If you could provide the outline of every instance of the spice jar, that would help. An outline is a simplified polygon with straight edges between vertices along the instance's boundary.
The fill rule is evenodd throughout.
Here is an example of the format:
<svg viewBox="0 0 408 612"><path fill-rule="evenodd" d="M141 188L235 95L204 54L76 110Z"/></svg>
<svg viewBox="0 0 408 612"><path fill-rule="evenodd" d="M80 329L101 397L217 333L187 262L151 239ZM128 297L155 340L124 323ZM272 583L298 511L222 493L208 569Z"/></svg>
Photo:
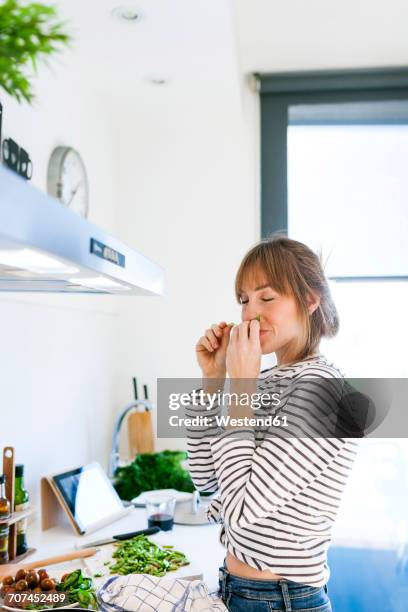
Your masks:
<svg viewBox="0 0 408 612"><path fill-rule="evenodd" d="M0 564L8 563L9 559L8 549L9 541L9 526L6 524L0 524Z"/></svg>

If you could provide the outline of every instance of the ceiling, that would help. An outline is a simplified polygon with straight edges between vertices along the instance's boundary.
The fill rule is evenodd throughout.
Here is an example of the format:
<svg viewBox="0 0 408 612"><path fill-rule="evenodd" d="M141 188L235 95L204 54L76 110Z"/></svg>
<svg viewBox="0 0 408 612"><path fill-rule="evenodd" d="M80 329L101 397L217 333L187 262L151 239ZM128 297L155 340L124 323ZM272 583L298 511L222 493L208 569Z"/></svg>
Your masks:
<svg viewBox="0 0 408 612"><path fill-rule="evenodd" d="M208 86L208 81L220 83L232 72L236 59L231 22L229 0L140 0L132 1L98 0L94 2L85 2L81 0L58 0L57 4L61 15L68 21L70 30L74 39L71 54L76 69L93 75L95 85L112 91L125 86L128 94L148 87L151 95L151 79L164 78L170 87L177 88ZM112 8L122 5L135 7L140 11L141 20L129 23L121 22L111 16Z"/></svg>
<svg viewBox="0 0 408 612"><path fill-rule="evenodd" d="M159 95L176 97L181 102L193 93L203 92L208 101L214 94L236 91L245 73L375 66L408 65L408 38L405 33L408 20L408 4L403 0L344 0L341 4L322 0L183 0L101 0L90 2L79 0L57 0L60 15L67 20L74 39L71 52L62 54L60 62L67 63L98 91L122 104L133 104L136 95L140 105ZM111 10L121 4L133 6L140 10L141 20L134 23L122 23L112 18ZM163 86L151 83L158 78L168 82Z"/></svg>
<svg viewBox="0 0 408 612"><path fill-rule="evenodd" d="M259 72L290 71L338 68L401 65L408 64L408 40L406 26L408 19L408 3L402 0L345 0L338 2L323 0L231 0L241 68L245 72Z"/></svg>

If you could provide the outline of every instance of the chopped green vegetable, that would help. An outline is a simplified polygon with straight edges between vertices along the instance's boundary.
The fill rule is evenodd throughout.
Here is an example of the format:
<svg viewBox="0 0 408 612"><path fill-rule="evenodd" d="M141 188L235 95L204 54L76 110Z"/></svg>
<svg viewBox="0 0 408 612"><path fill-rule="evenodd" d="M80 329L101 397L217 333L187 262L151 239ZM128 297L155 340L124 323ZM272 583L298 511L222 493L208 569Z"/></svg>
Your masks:
<svg viewBox="0 0 408 612"><path fill-rule="evenodd" d="M93 575L93 577L98 578L98 577L102 577L103 575L104 574L100 571L96 572Z"/></svg>
<svg viewBox="0 0 408 612"><path fill-rule="evenodd" d="M66 576L64 580L57 584L56 589L67 593L69 603L80 603L81 607L88 608L90 605L94 610L98 609L96 594L92 584L92 579L83 575L81 570L77 569Z"/></svg>
<svg viewBox="0 0 408 612"><path fill-rule="evenodd" d="M174 547L166 546L161 547L150 540L144 535L140 535L125 541L115 544L116 549L112 556L118 560L109 567L111 573L126 575L132 573L144 573L159 576L163 576L169 571L174 571L185 565L190 563L184 554L178 551L169 549Z"/></svg>
<svg viewBox="0 0 408 612"><path fill-rule="evenodd" d="M254 319L259 321L260 323L261 315L258 314Z"/></svg>
<svg viewBox="0 0 408 612"><path fill-rule="evenodd" d="M104 562L105 567L106 566L110 564L110 561L108 560Z"/></svg>
<svg viewBox="0 0 408 612"><path fill-rule="evenodd" d="M195 488L188 471L181 466L181 461L187 459L187 453L184 451L178 451L166 450L158 453L150 453L138 454L133 462L116 470L114 485L121 499L129 501L141 493L145 491L170 488L186 492L193 492Z"/></svg>

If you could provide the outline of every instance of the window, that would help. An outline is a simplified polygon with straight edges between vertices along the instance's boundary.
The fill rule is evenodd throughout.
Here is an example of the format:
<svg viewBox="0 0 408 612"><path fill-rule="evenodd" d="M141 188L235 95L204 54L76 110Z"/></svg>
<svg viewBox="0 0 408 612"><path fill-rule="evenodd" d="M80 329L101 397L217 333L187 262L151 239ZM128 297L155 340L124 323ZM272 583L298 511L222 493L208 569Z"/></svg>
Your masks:
<svg viewBox="0 0 408 612"><path fill-rule="evenodd" d="M262 122L262 236L279 229L287 230L290 237L307 242L317 250L322 250L327 259L326 275L337 280L408 280L408 250L405 245L408 232L408 174L405 169L408 156L408 71L390 71L381 72L315 73L308 75L272 75L261 78Z"/></svg>
<svg viewBox="0 0 408 612"><path fill-rule="evenodd" d="M276 230L287 230L288 236L307 244L317 252L321 250L332 293L340 318L340 332L335 339L321 342L321 352L338 364L348 377L408 377L408 325L406 321L408 304L408 69L380 70L261 76L262 193L262 236L266 237ZM334 538L342 545L389 548L406 557L408 548L408 520L406 510L408 495L408 439L364 439L339 515Z"/></svg>

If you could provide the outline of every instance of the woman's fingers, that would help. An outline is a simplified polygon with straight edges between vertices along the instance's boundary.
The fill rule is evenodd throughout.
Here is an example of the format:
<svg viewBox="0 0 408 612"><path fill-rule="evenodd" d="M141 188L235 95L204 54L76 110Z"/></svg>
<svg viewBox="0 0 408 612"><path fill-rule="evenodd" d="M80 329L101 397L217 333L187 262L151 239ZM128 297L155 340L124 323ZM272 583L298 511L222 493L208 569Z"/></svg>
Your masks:
<svg viewBox="0 0 408 612"><path fill-rule="evenodd" d="M230 338L230 342L232 343L236 343L238 339L238 331L239 325L235 325L231 327Z"/></svg>
<svg viewBox="0 0 408 612"><path fill-rule="evenodd" d="M231 326L227 325L222 329L222 337L220 340L221 349L226 350L228 345L230 341L231 333Z"/></svg>
<svg viewBox="0 0 408 612"><path fill-rule="evenodd" d="M225 322L221 322L218 324L213 324L211 327L211 329L214 333L217 338L222 338L225 327L227 327L227 323Z"/></svg>
<svg viewBox="0 0 408 612"><path fill-rule="evenodd" d="M213 324L210 328L205 331L205 335L209 341L213 349L218 349L222 340L224 335L224 331L228 324L224 321L217 324Z"/></svg>
<svg viewBox="0 0 408 612"><path fill-rule="evenodd" d="M252 345L256 347L260 346L260 324L258 319L252 319L249 323L248 327L249 331L249 340Z"/></svg>
<svg viewBox="0 0 408 612"><path fill-rule="evenodd" d="M219 325L215 324L214 323L211 327L211 329L217 339L222 337L222 329Z"/></svg>
<svg viewBox="0 0 408 612"><path fill-rule="evenodd" d="M260 324L257 319L253 319L250 321L244 321L237 325L235 325L231 331L231 342L236 342L242 345L249 341L254 345L258 347L259 341L259 336Z"/></svg>
<svg viewBox="0 0 408 612"><path fill-rule="evenodd" d="M249 325L247 321L243 321L238 325L234 326L234 334L236 341L237 341L241 344L248 340L248 325Z"/></svg>
<svg viewBox="0 0 408 612"><path fill-rule="evenodd" d="M210 352L214 352L221 347L223 348L225 345L226 338L228 339L230 328L227 323L224 321L217 324L213 324L210 329L205 330L205 335L201 337L197 343L196 348L199 351L204 349Z"/></svg>
<svg viewBox="0 0 408 612"><path fill-rule="evenodd" d="M218 342L217 337L213 329L211 328L212 329L207 329L205 332L205 336L209 341L213 349L217 349L219 346Z"/></svg>
<svg viewBox="0 0 408 612"><path fill-rule="evenodd" d="M199 340L197 344L197 351L199 351L203 349L199 347L202 347L206 350L210 352L213 352L214 350L209 340L206 336L202 336Z"/></svg>

